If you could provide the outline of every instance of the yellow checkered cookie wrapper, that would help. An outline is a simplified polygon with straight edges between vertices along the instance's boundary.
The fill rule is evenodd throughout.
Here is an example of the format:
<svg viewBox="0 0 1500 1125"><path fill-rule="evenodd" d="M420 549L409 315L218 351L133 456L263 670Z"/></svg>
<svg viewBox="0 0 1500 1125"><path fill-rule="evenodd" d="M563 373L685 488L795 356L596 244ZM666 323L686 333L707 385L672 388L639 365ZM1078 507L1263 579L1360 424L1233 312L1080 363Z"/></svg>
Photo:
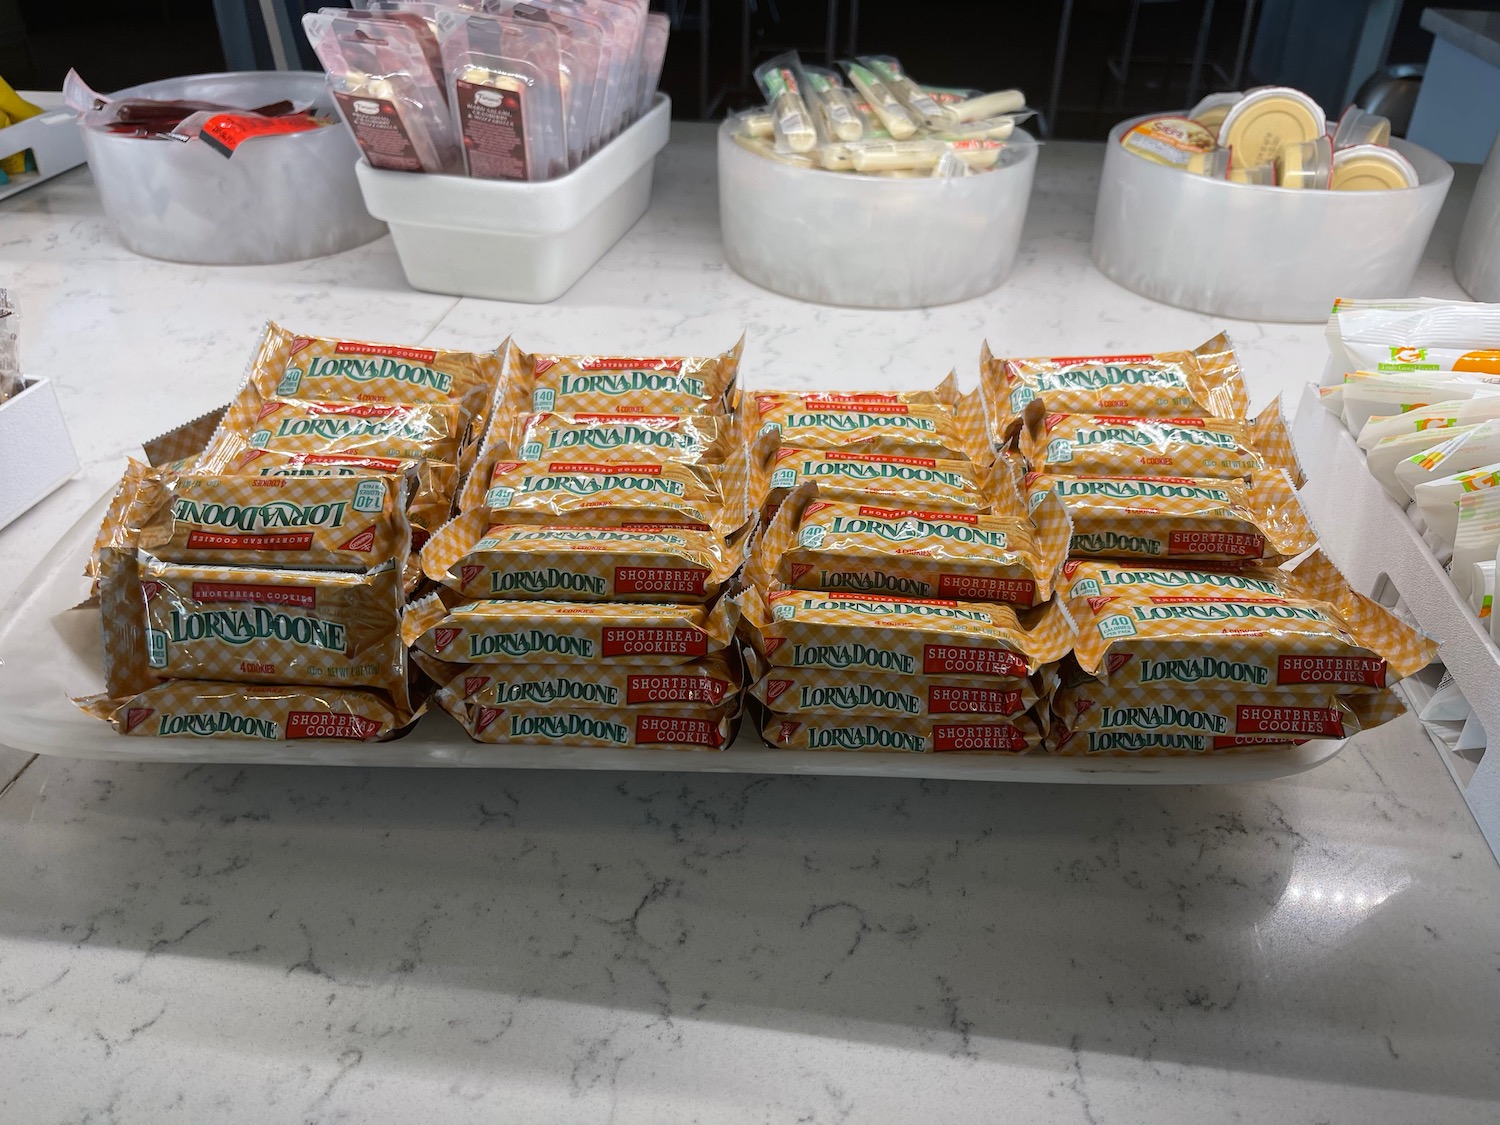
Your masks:
<svg viewBox="0 0 1500 1125"><path fill-rule="evenodd" d="M145 491L151 495L140 514L139 546L163 561L218 564L237 564L366 570L392 559L404 568L412 537L406 513L406 478L402 475L365 473L351 477L226 477L189 474L165 479L158 473L147 478Z"/></svg>
<svg viewBox="0 0 1500 1125"><path fill-rule="evenodd" d="M987 462L990 455L982 402L977 391L961 398L934 392L893 392L829 393L768 391L748 393L741 407L747 434L755 434L772 427L779 432L781 445L804 449ZM951 387L951 377L938 390Z"/></svg>
<svg viewBox="0 0 1500 1125"><path fill-rule="evenodd" d="M728 459L738 430L726 415L712 414L585 413L527 413L518 417L510 445L516 459L532 461L578 457L627 461L651 459L689 463L719 464Z"/></svg>
<svg viewBox="0 0 1500 1125"><path fill-rule="evenodd" d="M318 402L273 398L263 403L245 440L251 448L282 453L309 454L355 453L380 458L422 458L458 464L459 440L463 432L461 408L447 404L390 404ZM228 439L221 437L199 465L206 467Z"/></svg>
<svg viewBox="0 0 1500 1125"><path fill-rule="evenodd" d="M1060 690L1053 699L1048 748L1052 753L1157 756L1255 752L1271 746L1301 743L1314 738L1344 738L1397 717L1404 709L1392 691L1363 696L1343 696L1325 687L1321 694L1295 697L1272 691L1227 691L1212 688L1160 687L1087 681Z"/></svg>
<svg viewBox="0 0 1500 1125"><path fill-rule="evenodd" d="M444 526L423 548L422 563L428 577L469 598L500 598L574 601L685 602L712 600L741 566L751 537L743 534L730 545L703 523L637 523L628 512L606 511L569 524L496 524L486 512L465 513Z"/></svg>
<svg viewBox="0 0 1500 1125"><path fill-rule="evenodd" d="M981 382L992 419L1002 433L1011 421L1034 403L1042 413L1103 414L1142 417L1210 417L1243 419L1248 413L1248 397L1241 377L1239 360L1227 335L1221 333L1193 350L1145 354L1050 357L1007 359L994 356L986 342L981 353Z"/></svg>
<svg viewBox="0 0 1500 1125"><path fill-rule="evenodd" d="M1023 754L1042 746L1042 732L1034 715L1026 714L1009 719L967 716L922 719L896 718L883 715L864 716L792 713L766 715L760 731L767 742L780 749L873 752Z"/></svg>
<svg viewBox="0 0 1500 1125"><path fill-rule="evenodd" d="M736 736L740 715L735 703L713 708L626 710L534 707L523 705L501 707L463 700L447 687L436 693L437 702L462 725L471 738L480 743L523 746L544 745L589 748L647 749L694 751L716 751L724 749Z"/></svg>
<svg viewBox="0 0 1500 1125"><path fill-rule="evenodd" d="M586 664L616 663L649 667L682 664L725 650L732 642L741 607L734 599L723 598L714 606L680 604L646 605L615 603L585 604L544 601L489 600L464 603L450 610L435 594L411 603L403 617L402 634L406 643L439 660L453 663L507 664L512 662Z"/></svg>
<svg viewBox="0 0 1500 1125"><path fill-rule="evenodd" d="M1050 491L1060 496L1074 524L1069 553L1074 557L1142 559L1182 561L1277 562L1307 551L1317 540L1286 474L1272 471L1258 475L1251 481L1156 477L1081 477L1035 474L1027 482L1028 504L1038 505Z"/></svg>
<svg viewBox="0 0 1500 1125"><path fill-rule="evenodd" d="M1018 432L1019 447L1028 464L1036 471L1082 476L1153 475L1198 478L1249 478L1268 469L1282 469L1297 483L1301 471L1294 454L1278 398L1252 421L1196 418L1140 418L1104 415L1060 414L1029 416Z"/></svg>
<svg viewBox="0 0 1500 1125"><path fill-rule="evenodd" d="M1001 684L984 677L906 676L893 673L854 670L834 671L818 668L773 668L757 679L750 692L771 711L866 717L879 715L901 718L940 718L957 715L986 715L1007 718L1019 715L1036 705L1041 694L1032 678L1021 678Z"/></svg>
<svg viewBox="0 0 1500 1125"><path fill-rule="evenodd" d="M734 388L744 344L743 336L728 352L709 357L675 356L670 357L534 354L526 374L530 391L530 409L537 412L601 412L634 411L665 414L722 413Z"/></svg>
<svg viewBox="0 0 1500 1125"><path fill-rule="evenodd" d="M1073 627L1066 611L1056 602L1025 614L1024 622L1013 607L1004 604L930 599L900 599L801 591L770 591L763 596L753 587L740 595L749 637L758 654L769 666L888 672L904 675L947 675L987 677L996 680L1018 680L1059 659L1072 647Z"/></svg>
<svg viewBox="0 0 1500 1125"><path fill-rule="evenodd" d="M355 477L373 473L406 475L412 483L408 487L408 516L411 524L413 550L420 549L430 533L450 519L458 477L458 468L450 463L426 459L370 456L356 452L328 453L293 453L251 448L241 438L226 438L216 449L214 456L196 466L197 472L264 477Z"/></svg>
<svg viewBox="0 0 1500 1125"><path fill-rule="evenodd" d="M1210 572L1134 570L1087 563L1073 571L1067 602L1079 628L1074 655L1083 671L1109 681L1161 688L1268 691L1304 695L1333 690L1341 694L1379 691L1428 665L1436 654L1437 644L1368 598L1353 591L1324 556L1316 552L1287 572L1255 570L1235 577L1235 586L1224 586L1225 575Z"/></svg>
<svg viewBox="0 0 1500 1125"><path fill-rule="evenodd" d="M451 404L461 407L466 418L482 418L500 370L499 356L491 352L470 352L299 335L270 321L251 360L244 385L224 419L222 431L249 436L262 404L275 398L313 401L421 404Z"/></svg>
<svg viewBox="0 0 1500 1125"><path fill-rule="evenodd" d="M626 462L591 459L529 462L503 461L495 463L484 505L499 522L558 522L557 516L576 516L595 510L629 511L635 522L693 522L713 527L725 536L744 524L744 500L729 508L721 488L721 470L713 466L654 461Z"/></svg>
<svg viewBox="0 0 1500 1125"><path fill-rule="evenodd" d="M147 663L156 677L339 687L383 688L400 707L407 701L406 654L398 631L403 598L399 571L392 562L362 574L317 571L172 564L142 554L140 585L145 602Z"/></svg>
<svg viewBox="0 0 1500 1125"><path fill-rule="evenodd" d="M968 460L801 449L782 445L755 474L754 503L768 516L801 484L816 482L822 499L869 503L886 502L890 507L907 506L933 511L988 512L991 505L985 490L988 469Z"/></svg>
<svg viewBox="0 0 1500 1125"><path fill-rule="evenodd" d="M349 689L251 685L212 681L172 680L119 700L100 695L74 701L85 711L112 724L118 734L274 741L316 739L351 741L379 741L387 739L411 721L411 714L397 710L382 693Z"/></svg>
<svg viewBox="0 0 1500 1125"><path fill-rule="evenodd" d="M781 507L760 543L746 577L763 587L775 583L789 588L1004 602L1028 608L1048 600L1067 555L1071 526L1066 510L1056 497L1043 498L1030 517L941 512L822 500L820 483L801 485Z"/></svg>
<svg viewBox="0 0 1500 1125"><path fill-rule="evenodd" d="M570 664L453 665L435 661L418 649L413 657L434 679L450 689L450 696L466 702L498 707L667 710L715 708L736 702L744 683L741 662L731 653L721 652L671 667L640 668L617 664L597 666Z"/></svg>

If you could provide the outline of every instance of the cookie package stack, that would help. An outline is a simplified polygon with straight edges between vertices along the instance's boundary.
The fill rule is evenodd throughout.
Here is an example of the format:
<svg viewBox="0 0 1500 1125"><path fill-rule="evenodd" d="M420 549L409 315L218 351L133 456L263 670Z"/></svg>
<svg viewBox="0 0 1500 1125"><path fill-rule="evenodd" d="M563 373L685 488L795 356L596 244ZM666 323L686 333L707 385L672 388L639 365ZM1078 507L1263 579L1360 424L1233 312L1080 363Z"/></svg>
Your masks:
<svg viewBox="0 0 1500 1125"><path fill-rule="evenodd" d="M1024 464L1026 501L1035 511L1060 497L1071 517L1072 535L1059 593L1078 629L1073 653L1060 667L1046 743L1051 753L1163 755L1239 752L1318 738L1341 738L1390 720L1404 710L1391 685L1430 662L1437 646L1373 601L1354 592L1320 551L1296 495L1300 474L1277 402L1250 419L1238 358L1222 334L1191 351L1119 356L1000 359L983 349L982 380L994 446Z"/></svg>
<svg viewBox="0 0 1500 1125"><path fill-rule="evenodd" d="M753 654L753 695L765 709L760 730L769 744L787 749L1020 753L1041 747L1047 726L1046 700L1056 664L1072 647L1073 627L1053 594L1065 562L1071 526L1062 502L1045 498L1028 513L1012 459L993 453L979 390L960 396L953 375L928 392L747 393L741 410L746 434L774 445L751 450L752 496L765 522L746 573L743 626Z"/></svg>
<svg viewBox="0 0 1500 1125"><path fill-rule="evenodd" d="M493 744L718 750L735 738L744 676L735 644L739 605L730 594L751 536L746 453L733 417L741 345L712 357L642 357L529 354L512 345L505 348L500 394L476 468L460 493L460 514L433 536L420 555L424 574L441 588L409 606L402 630L416 662L439 686L435 700L476 740Z"/></svg>
<svg viewBox="0 0 1500 1125"><path fill-rule="evenodd" d="M106 689L78 704L125 734L264 739L384 739L406 727L420 711L399 626L406 598L422 581L413 551L452 516L454 493L477 452L501 366L497 355L299 336L269 324L239 393L217 422L203 418L154 444L153 464L132 462L107 512L91 561L101 608Z"/></svg>

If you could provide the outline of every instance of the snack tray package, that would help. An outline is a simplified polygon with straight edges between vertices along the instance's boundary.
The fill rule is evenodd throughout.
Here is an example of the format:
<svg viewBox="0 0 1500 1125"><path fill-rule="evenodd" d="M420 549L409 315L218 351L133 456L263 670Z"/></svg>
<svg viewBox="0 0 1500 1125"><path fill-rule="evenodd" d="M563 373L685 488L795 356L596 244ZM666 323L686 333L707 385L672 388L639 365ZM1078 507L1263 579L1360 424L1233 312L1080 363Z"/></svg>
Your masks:
<svg viewBox="0 0 1500 1125"><path fill-rule="evenodd" d="M345 737L292 739L115 736L97 719L79 710L68 697L102 689L98 610L87 603L88 583L82 576L108 499L106 494L58 541L0 614L0 745L31 753L111 760L188 762L597 769L689 772L795 773L1102 784L1199 784L1265 780L1314 768L1341 752L1343 741L1325 740L1234 757L1171 760L1059 758L1038 754L913 754L772 750L765 747L752 721L743 722L736 742L714 753L671 752L659 749L573 748L533 744L475 744L458 724L434 706L403 736L388 742L360 742Z"/></svg>

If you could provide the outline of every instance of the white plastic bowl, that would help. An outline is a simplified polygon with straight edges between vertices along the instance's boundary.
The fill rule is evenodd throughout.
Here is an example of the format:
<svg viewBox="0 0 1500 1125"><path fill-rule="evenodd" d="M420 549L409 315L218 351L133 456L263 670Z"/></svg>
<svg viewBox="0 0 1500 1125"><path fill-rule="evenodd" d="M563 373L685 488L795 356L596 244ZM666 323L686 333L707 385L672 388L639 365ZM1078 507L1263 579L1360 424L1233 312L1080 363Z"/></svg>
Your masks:
<svg viewBox="0 0 1500 1125"><path fill-rule="evenodd" d="M1118 141L1139 118L1117 124L1109 135L1097 204L1092 249L1094 262L1105 275L1126 288L1164 303L1217 315L1256 320L1322 323L1336 298L1399 296L1407 292L1453 178L1452 167L1430 151L1397 138L1391 144L1418 169L1419 187L1401 190L1360 192L1296 189L1240 184L1193 175L1151 161L1123 148Z"/></svg>
<svg viewBox="0 0 1500 1125"><path fill-rule="evenodd" d="M742 276L769 289L803 300L857 307L908 308L944 304L979 296L999 286L1012 271L1036 168L1036 143L1019 129L1010 140L1010 163L979 175L953 178L889 179L790 166L746 151L732 139L732 123L725 121L718 134L720 221L726 260Z"/></svg>
<svg viewBox="0 0 1500 1125"><path fill-rule="evenodd" d="M228 159L205 144L113 135L95 129L82 129L89 162L108 217L122 243L136 253L167 260L207 264L264 264L309 258L349 249L382 236L386 228L364 208L353 169L360 154L347 128L336 120L335 124L306 132L249 140ZM198 75L155 81L120 91L112 96L207 100L250 109L284 99L312 103L336 118L321 73L272 71Z"/></svg>
<svg viewBox="0 0 1500 1125"><path fill-rule="evenodd" d="M533 303L549 302L562 295L598 261L644 213L649 204L656 156L670 136L670 98L658 93L652 109L569 174L550 181L520 182L380 170L361 160L356 171L369 211L388 221L404 272L412 287L431 292Z"/></svg>

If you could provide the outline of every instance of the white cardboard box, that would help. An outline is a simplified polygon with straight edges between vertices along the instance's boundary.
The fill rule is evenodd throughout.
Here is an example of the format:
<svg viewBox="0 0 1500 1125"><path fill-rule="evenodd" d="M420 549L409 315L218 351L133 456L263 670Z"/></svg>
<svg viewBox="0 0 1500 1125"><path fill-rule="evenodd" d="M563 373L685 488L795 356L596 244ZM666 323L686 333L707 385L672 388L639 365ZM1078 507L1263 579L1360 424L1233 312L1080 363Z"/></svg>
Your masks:
<svg viewBox="0 0 1500 1125"><path fill-rule="evenodd" d="M53 384L47 379L26 380L22 392L0 404L0 529L7 525L78 472L79 464L58 403Z"/></svg>
<svg viewBox="0 0 1500 1125"><path fill-rule="evenodd" d="M81 132L75 116L66 106L60 93L21 91L20 96L48 112L0 130L0 156L29 149L34 153L37 171L20 175L6 184L0 184L0 200L22 191L83 163L86 159Z"/></svg>

